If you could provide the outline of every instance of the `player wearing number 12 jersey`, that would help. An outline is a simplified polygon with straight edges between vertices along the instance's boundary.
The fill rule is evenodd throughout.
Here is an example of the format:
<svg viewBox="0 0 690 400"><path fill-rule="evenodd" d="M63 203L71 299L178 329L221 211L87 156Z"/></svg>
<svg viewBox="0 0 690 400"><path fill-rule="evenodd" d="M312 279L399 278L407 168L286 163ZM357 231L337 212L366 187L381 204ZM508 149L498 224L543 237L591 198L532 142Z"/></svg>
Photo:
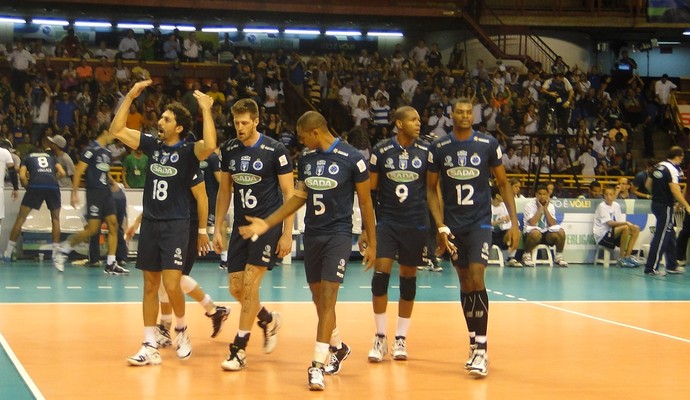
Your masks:
<svg viewBox="0 0 690 400"><path fill-rule="evenodd" d="M264 353L272 353L277 343L277 331L280 327L280 315L276 312L270 312L260 305L259 286L266 271L273 268L278 258L282 258L292 251L292 239L293 217L286 219L282 225L275 227L265 235L255 240L241 238L238 227L248 224L247 216L266 217L281 206L284 200L292 196L294 188L293 168L288 151L283 144L258 132L259 112L257 103L250 99L242 99L235 103L231 109L238 138L230 139L221 146L221 179L216 201L215 220L214 249L219 255L223 248L220 232L232 198L234 209L233 227L229 242L227 264L229 293L242 304L238 332L229 348L229 356L220 366L226 371L239 371L246 367L246 350L255 316L259 319L258 324L264 331Z"/></svg>
<svg viewBox="0 0 690 400"><path fill-rule="evenodd" d="M506 243L514 250L519 242L519 233L512 188L506 177L505 169L501 161L502 153L497 142L493 137L476 132L472 130L473 119L471 99L460 98L452 110L453 133L437 140L431 145L429 159L429 172L427 178L427 197L431 213L437 225L439 246L450 253L461 284L461 300L470 338L470 356L465 365L471 376L482 377L488 375L487 335L488 319L488 298L484 281L484 271L487 264L492 237L491 218L491 200L490 179L493 174L508 211L512 224ZM441 200L437 192L437 187L440 182Z"/></svg>
<svg viewBox="0 0 690 400"><path fill-rule="evenodd" d="M400 266L399 279L400 296L396 334L391 356L396 360L407 360L406 338L416 294L416 266L423 264L423 258L427 256L428 209L426 199L426 180L429 145L419 139L421 123L419 115L414 108L405 106L397 109L393 117L397 132L396 136L379 142L374 148L370 160L370 176L371 188L377 192L377 255L371 287L376 334L373 339L373 344L368 356L369 362L381 362L388 351L386 332L386 315L389 281L393 263L396 258Z"/></svg>

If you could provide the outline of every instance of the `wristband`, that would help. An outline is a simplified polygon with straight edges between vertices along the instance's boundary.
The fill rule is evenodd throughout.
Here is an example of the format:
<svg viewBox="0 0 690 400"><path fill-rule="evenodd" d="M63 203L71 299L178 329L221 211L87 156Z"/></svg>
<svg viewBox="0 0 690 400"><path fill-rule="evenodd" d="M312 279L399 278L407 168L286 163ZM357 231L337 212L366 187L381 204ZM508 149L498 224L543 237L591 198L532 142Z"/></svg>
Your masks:
<svg viewBox="0 0 690 400"><path fill-rule="evenodd" d="M443 234L450 235L451 231L450 230L447 226L442 226L438 228L438 232L441 234Z"/></svg>
<svg viewBox="0 0 690 400"><path fill-rule="evenodd" d="M198 231L199 234L207 234L207 229L205 228L199 228Z"/></svg>

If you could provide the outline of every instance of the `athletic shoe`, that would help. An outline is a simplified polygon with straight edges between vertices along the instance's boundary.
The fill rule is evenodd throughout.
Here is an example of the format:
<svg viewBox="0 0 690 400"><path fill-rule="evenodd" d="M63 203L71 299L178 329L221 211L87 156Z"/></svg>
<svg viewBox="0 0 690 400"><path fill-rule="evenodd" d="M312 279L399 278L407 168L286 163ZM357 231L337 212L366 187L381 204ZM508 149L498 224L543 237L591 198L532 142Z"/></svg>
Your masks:
<svg viewBox="0 0 690 400"><path fill-rule="evenodd" d="M478 378L482 378L487 376L488 372L489 360L485 350L476 350L474 353L473 360L469 368L469 374L474 377Z"/></svg>
<svg viewBox="0 0 690 400"><path fill-rule="evenodd" d="M509 267L512 267L519 268L523 267L522 263L519 262L516 258L512 257L510 257L507 261L506 265Z"/></svg>
<svg viewBox="0 0 690 400"><path fill-rule="evenodd" d="M391 352L392 358L395 360L407 360L408 356L406 349L406 341L405 337L401 336L396 336L394 344L392 345Z"/></svg>
<svg viewBox="0 0 690 400"><path fill-rule="evenodd" d="M617 261L616 265L621 268L633 268L635 267L633 263L626 257L627 258L622 258Z"/></svg>
<svg viewBox="0 0 690 400"><path fill-rule="evenodd" d="M686 262L686 260L677 260L677 265L680 266L685 266Z"/></svg>
<svg viewBox="0 0 690 400"><path fill-rule="evenodd" d="M120 266L115 262L107 265L106 266L104 270L104 273L111 275L125 275L129 274L129 270L125 269Z"/></svg>
<svg viewBox="0 0 690 400"><path fill-rule="evenodd" d="M275 311L271 312L272 319L270 323L266 324L262 323L262 321L258 321L257 324L263 329L264 335L264 352L268 354L272 353L277 345L277 333L281 326L281 317L279 313Z"/></svg>
<svg viewBox="0 0 690 400"><path fill-rule="evenodd" d="M344 343L341 343L342 347L339 349L333 346L330 347L331 355L328 363L324 370L326 375L333 375L338 374L342 366L342 363L347 359L351 352L350 348Z"/></svg>
<svg viewBox="0 0 690 400"><path fill-rule="evenodd" d="M433 272L442 272L443 270L443 268L439 265L432 262L430 262L430 265L428 269Z"/></svg>
<svg viewBox="0 0 690 400"><path fill-rule="evenodd" d="M176 350L177 357L184 360L190 358L192 351L192 349L190 341L187 330L187 327L181 329L175 328L176 336L175 340Z"/></svg>
<svg viewBox="0 0 690 400"><path fill-rule="evenodd" d="M472 364L474 357L475 350L477 349L477 345L475 344L471 344L469 350L468 360L465 362L464 367L465 369L469 370Z"/></svg>
<svg viewBox="0 0 690 400"><path fill-rule="evenodd" d="M383 358L388 352L388 346L387 339L385 335L380 335L376 334L372 341L372 347L368 354L368 358L369 362L381 362Z"/></svg>
<svg viewBox="0 0 690 400"><path fill-rule="evenodd" d="M145 341L138 353L133 356L127 358L127 363L132 366L158 365L162 362L160 354L157 348Z"/></svg>
<svg viewBox="0 0 690 400"><path fill-rule="evenodd" d="M52 256L53 260L53 265L58 271L63 272L64 272L64 265L67 257L61 252L60 251L56 251Z"/></svg>
<svg viewBox="0 0 690 400"><path fill-rule="evenodd" d="M229 347L230 352L227 359L221 363L221 367L223 370L230 371L238 371L244 369L246 366L246 355L245 350L239 347L233 343Z"/></svg>
<svg viewBox="0 0 690 400"><path fill-rule="evenodd" d="M639 267L639 266L643 265L643 264L637 256L632 255L627 258L634 264L635 268Z"/></svg>
<svg viewBox="0 0 690 400"><path fill-rule="evenodd" d="M157 325L157 330L155 335L156 337L156 342L159 348L163 348L171 346L172 342L170 334L169 329L162 324Z"/></svg>
<svg viewBox="0 0 690 400"><path fill-rule="evenodd" d="M557 253L554 258L554 262L560 267L568 267L568 263L567 262L564 258L562 254L558 253Z"/></svg>
<svg viewBox="0 0 690 400"><path fill-rule="evenodd" d="M652 269L654 270L645 270L644 273L645 275L664 276L666 275L666 271L661 271L657 269Z"/></svg>
<svg viewBox="0 0 690 400"><path fill-rule="evenodd" d="M209 315L207 312L205 315L212 320L212 333L211 337L214 338L219 334L222 329L223 325L227 319L229 315L230 311L228 308L221 306L216 306L216 313Z"/></svg>
<svg viewBox="0 0 690 400"><path fill-rule="evenodd" d="M223 270L227 270L227 261L221 261L219 265L219 269Z"/></svg>
<svg viewBox="0 0 690 400"><path fill-rule="evenodd" d="M671 269L667 268L666 271L669 274L681 274L685 273L685 267L681 266L677 266L675 269Z"/></svg>
<svg viewBox="0 0 690 400"><path fill-rule="evenodd" d="M308 386L311 391L323 391L325 387L324 380L324 369L319 367L312 366L308 368Z"/></svg>
<svg viewBox="0 0 690 400"><path fill-rule="evenodd" d="M535 266L532 259L531 252L525 252L522 257L522 264L526 267L533 267Z"/></svg>

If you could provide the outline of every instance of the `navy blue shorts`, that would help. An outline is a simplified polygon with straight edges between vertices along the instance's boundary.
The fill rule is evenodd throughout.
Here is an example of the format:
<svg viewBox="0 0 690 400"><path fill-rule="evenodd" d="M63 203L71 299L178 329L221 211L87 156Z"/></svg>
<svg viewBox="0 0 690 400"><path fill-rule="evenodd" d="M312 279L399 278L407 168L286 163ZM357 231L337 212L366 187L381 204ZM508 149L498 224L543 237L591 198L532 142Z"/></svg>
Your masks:
<svg viewBox="0 0 690 400"><path fill-rule="evenodd" d="M35 189L29 188L24 195L22 201L21 205L38 211L45 200L48 209L52 211L61 208L61 194L59 188L51 189L37 188Z"/></svg>
<svg viewBox="0 0 690 400"><path fill-rule="evenodd" d="M304 236L304 261L306 277L308 283L315 283L323 281L343 283L347 263L352 250L352 235L331 235L329 236Z"/></svg>
<svg viewBox="0 0 690 400"><path fill-rule="evenodd" d="M457 248L457 253L452 259L453 265L460 268L468 268L470 263L479 263L485 266L488 264L489 254L492 238L492 229L478 229L473 232L469 232L461 234L452 232L455 237L452 241Z"/></svg>
<svg viewBox="0 0 690 400"><path fill-rule="evenodd" d="M86 194L87 204L85 218L88 219L97 219L101 220L110 215L116 215L117 211L115 201L112 194L112 190L87 190Z"/></svg>
<svg viewBox="0 0 690 400"><path fill-rule="evenodd" d="M386 224L378 224L376 228L376 237L377 241L376 256L378 258L398 259L399 265L412 266L416 266L425 264L424 258L427 257L428 248L427 245L427 230L413 229L405 227L397 227Z"/></svg>
<svg viewBox="0 0 690 400"><path fill-rule="evenodd" d="M138 252L136 264L136 268L148 271L159 272L166 269L178 270L183 271L188 254L189 234L190 222L188 219L163 221L143 218L141 225L138 246Z"/></svg>
<svg viewBox="0 0 690 400"><path fill-rule="evenodd" d="M229 240L227 269L229 273L244 271L247 264L268 268L269 271L274 267L278 259L276 252L277 244L282 234L282 224L278 224L262 235L254 242L249 239L245 239L240 235L236 225L234 226Z"/></svg>
<svg viewBox="0 0 690 400"><path fill-rule="evenodd" d="M615 249L616 246L620 246L621 242L621 235L616 238L615 236L614 238L614 233L613 229L610 229L602 239L600 240L598 244L607 248L614 249Z"/></svg>

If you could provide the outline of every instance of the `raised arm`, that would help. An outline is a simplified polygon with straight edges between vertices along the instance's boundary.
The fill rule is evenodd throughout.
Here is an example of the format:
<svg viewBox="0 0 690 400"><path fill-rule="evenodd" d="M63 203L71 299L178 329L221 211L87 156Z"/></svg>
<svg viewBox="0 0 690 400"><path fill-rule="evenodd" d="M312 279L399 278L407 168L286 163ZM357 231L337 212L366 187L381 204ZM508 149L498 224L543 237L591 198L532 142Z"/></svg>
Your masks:
<svg viewBox="0 0 690 400"><path fill-rule="evenodd" d="M214 151L217 146L217 135L211 109L214 99L200 91L195 90L193 94L197 100L202 113L203 123L203 139L195 142L194 153L199 160L205 160Z"/></svg>
<svg viewBox="0 0 690 400"><path fill-rule="evenodd" d="M127 128L126 125L130 107L132 103L152 82L151 80L137 82L125 96L112 121L110 127L110 132L114 137L118 139L127 146L133 149L138 149L140 142L140 132L136 130Z"/></svg>

